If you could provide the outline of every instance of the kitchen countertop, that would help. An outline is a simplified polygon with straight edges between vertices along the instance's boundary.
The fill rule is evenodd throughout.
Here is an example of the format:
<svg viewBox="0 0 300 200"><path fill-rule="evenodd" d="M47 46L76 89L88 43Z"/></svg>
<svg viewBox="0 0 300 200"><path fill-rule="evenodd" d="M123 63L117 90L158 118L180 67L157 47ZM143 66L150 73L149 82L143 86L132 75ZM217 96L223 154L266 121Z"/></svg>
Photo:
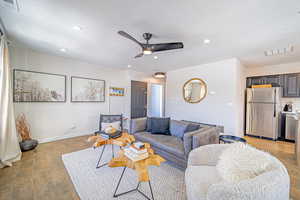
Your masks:
<svg viewBox="0 0 300 200"><path fill-rule="evenodd" d="M300 113L298 112L292 111L294 112L281 111L281 113L288 115L292 115L293 116L295 120L300 120Z"/></svg>
<svg viewBox="0 0 300 200"><path fill-rule="evenodd" d="M299 112L293 111L292 112L288 111L281 111L281 113L286 114L300 114Z"/></svg>

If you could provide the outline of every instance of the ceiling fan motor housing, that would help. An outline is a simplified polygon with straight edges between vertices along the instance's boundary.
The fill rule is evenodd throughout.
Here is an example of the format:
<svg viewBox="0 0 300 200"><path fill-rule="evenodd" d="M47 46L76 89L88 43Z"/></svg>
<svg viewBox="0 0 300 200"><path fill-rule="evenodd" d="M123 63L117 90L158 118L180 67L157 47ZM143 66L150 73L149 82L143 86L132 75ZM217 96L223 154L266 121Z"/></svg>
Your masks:
<svg viewBox="0 0 300 200"><path fill-rule="evenodd" d="M151 33L144 33L143 36L144 39L147 40L147 41L151 39L152 35Z"/></svg>

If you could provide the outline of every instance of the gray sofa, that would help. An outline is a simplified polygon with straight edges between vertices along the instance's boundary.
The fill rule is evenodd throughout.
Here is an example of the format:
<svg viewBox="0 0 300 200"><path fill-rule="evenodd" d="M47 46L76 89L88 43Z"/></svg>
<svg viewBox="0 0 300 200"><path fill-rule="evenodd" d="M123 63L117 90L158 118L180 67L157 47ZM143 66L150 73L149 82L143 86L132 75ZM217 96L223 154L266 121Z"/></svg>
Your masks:
<svg viewBox="0 0 300 200"><path fill-rule="evenodd" d="M147 118L138 118L130 120L130 127L129 132L135 136L136 140L144 142L150 143L155 152L160 155L167 160L171 161L179 167L185 169L187 165L187 160L189 152L193 149L203 145L219 143L219 133L223 131L223 127L213 125L197 123L200 129L184 133L183 138L170 135L166 135L152 134L146 131L147 122ZM185 121L185 123L195 123L193 122L189 122ZM169 122L172 123L173 119Z"/></svg>

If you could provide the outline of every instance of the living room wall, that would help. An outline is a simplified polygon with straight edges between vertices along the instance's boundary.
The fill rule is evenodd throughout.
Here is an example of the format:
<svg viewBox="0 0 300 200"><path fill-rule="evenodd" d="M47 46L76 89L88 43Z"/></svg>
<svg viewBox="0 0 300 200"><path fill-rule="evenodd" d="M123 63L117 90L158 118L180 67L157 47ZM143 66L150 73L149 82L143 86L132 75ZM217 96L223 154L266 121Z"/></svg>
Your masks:
<svg viewBox="0 0 300 200"><path fill-rule="evenodd" d="M181 69L168 72L167 74L166 87L166 116L169 116L174 119L183 120L181 119L212 124L223 125L225 129L225 134L243 135L244 101L244 88L243 84L245 84L244 67L238 60L234 58L213 63L205 64ZM191 104L184 101L182 94L182 88L185 82L192 78L201 78L206 82L208 90L207 96L199 103L195 104Z"/></svg>
<svg viewBox="0 0 300 200"><path fill-rule="evenodd" d="M57 56L35 51L24 47L10 47L11 68L58 74L67 75L67 82L66 87L67 99L65 103L18 103L14 103L16 116L21 113L25 113L31 128L32 137L42 142L52 141L54 140L82 135L90 134L98 129L99 117L99 113L108 114L118 114L123 113L125 117L130 117L130 84L131 80L145 81L149 83L157 81L147 74L128 70L115 70L84 62L73 59ZM105 80L106 88L105 102L101 103L70 103L70 82L71 76L77 76ZM109 97L109 86L125 88L125 97Z"/></svg>

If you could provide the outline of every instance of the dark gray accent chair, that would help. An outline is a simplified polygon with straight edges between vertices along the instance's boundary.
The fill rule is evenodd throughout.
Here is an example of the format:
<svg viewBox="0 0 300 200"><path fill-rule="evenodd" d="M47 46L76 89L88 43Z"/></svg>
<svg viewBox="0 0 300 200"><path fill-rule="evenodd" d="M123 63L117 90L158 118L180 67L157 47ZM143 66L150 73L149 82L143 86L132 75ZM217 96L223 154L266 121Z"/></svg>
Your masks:
<svg viewBox="0 0 300 200"><path fill-rule="evenodd" d="M151 133L146 131L147 122L147 118L138 118L130 120L130 128L129 132L134 135L137 141L140 141L150 143L155 152L160 155L167 160L172 162L180 168L185 169L187 165L188 156L191 150L200 146L211 144L215 144L219 143L219 134L224 128L220 126L212 125L197 123L200 129L184 133L183 138L170 135L151 134ZM195 123L193 122L187 122L190 123Z"/></svg>
<svg viewBox="0 0 300 200"><path fill-rule="evenodd" d="M118 121L120 121L121 132L123 129L123 117L122 113L121 115L106 115L100 114L99 129L99 130L95 132L95 135L101 133L101 123L110 123Z"/></svg>

